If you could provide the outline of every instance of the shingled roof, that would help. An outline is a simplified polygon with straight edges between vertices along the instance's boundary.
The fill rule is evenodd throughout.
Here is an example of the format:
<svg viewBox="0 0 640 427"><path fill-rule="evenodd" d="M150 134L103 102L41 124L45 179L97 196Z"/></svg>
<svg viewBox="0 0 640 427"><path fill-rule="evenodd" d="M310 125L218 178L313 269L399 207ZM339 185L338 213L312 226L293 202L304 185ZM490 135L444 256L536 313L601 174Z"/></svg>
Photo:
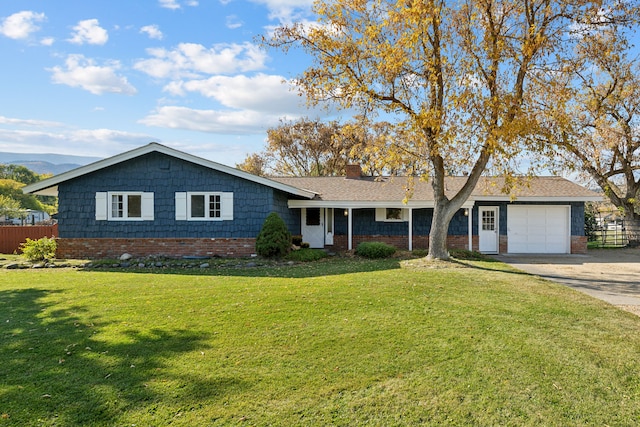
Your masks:
<svg viewBox="0 0 640 427"><path fill-rule="evenodd" d="M410 202L433 202L434 198L431 183L417 178L412 180L407 177L385 177L381 178L367 177L352 179L341 177L279 177L270 179L291 186L319 194L315 200L329 201L376 202L399 202L406 198L408 187L413 186L413 193L410 198ZM481 177L469 200L474 201L490 200L495 201L508 201L512 200L525 201L599 201L603 199L601 195L561 177L541 177L521 178L518 184L507 195L503 191L505 182L504 178L494 177ZM466 177L447 177L445 183L447 196L452 197L464 184Z"/></svg>

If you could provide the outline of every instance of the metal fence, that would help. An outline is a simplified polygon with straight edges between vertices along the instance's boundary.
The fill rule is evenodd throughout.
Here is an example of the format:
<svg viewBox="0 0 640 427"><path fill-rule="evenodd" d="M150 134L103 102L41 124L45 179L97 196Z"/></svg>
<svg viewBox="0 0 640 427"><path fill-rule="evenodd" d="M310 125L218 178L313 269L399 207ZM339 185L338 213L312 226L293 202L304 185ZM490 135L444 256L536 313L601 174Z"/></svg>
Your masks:
<svg viewBox="0 0 640 427"><path fill-rule="evenodd" d="M622 247L627 246L628 242L627 233L627 227L624 220L616 220L598 225L594 231L594 235L589 244L590 247Z"/></svg>

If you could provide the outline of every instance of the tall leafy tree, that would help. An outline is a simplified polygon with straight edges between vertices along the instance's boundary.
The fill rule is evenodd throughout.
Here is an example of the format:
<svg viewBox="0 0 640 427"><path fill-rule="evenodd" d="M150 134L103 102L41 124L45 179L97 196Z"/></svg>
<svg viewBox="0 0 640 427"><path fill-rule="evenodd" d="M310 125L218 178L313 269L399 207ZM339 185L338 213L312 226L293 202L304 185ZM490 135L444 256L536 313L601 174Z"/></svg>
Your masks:
<svg viewBox="0 0 640 427"><path fill-rule="evenodd" d="M357 108L369 112L384 112L394 119L399 129L408 135L406 150L427 161L435 202L430 237L429 258L448 259L447 238L449 222L471 193L488 165L508 173L511 161L522 149L521 144L532 125L532 98L536 97L529 85L531 78L559 58L572 54L573 39L568 34L574 25L591 20L602 10L617 14L621 3L616 1L562 0L318 0L313 5L319 21L313 25L295 24L279 26L264 42L270 46L286 50L292 47L301 48L312 57L313 64L298 76L296 83L312 102L332 101L345 108ZM446 174L466 173L466 182L460 189L450 192L445 187Z"/></svg>
<svg viewBox="0 0 640 427"><path fill-rule="evenodd" d="M545 142L553 142L548 148L558 148L548 154L563 167L576 171L595 181L607 197L624 214L630 246L640 246L640 62L633 56L627 33L615 25L601 26L584 25L574 36L579 39L578 54L574 61L565 65L561 74L556 73L549 79L543 81L544 85L553 89L540 110L547 123L541 129Z"/></svg>
<svg viewBox="0 0 640 427"><path fill-rule="evenodd" d="M18 218L22 216L23 210L21 207L20 202L6 195L0 194L0 220L4 220L5 217L10 218Z"/></svg>
<svg viewBox="0 0 640 427"><path fill-rule="evenodd" d="M390 123L383 121L374 122L364 116L357 116L352 120L343 124L333 121L326 123L316 119L303 118L293 121L281 121L280 125L267 130L267 148L262 152L248 154L242 163L235 165L240 169L260 176L329 176L344 175L346 164L359 164L365 173L371 175L417 175L423 168L415 157L406 152L404 145L398 142L407 136L397 132ZM388 161L392 152L396 161Z"/></svg>
<svg viewBox="0 0 640 427"><path fill-rule="evenodd" d="M36 182L42 179L38 174L25 167L20 165L8 164L0 164L0 179L8 179L16 181L25 184L31 184Z"/></svg>

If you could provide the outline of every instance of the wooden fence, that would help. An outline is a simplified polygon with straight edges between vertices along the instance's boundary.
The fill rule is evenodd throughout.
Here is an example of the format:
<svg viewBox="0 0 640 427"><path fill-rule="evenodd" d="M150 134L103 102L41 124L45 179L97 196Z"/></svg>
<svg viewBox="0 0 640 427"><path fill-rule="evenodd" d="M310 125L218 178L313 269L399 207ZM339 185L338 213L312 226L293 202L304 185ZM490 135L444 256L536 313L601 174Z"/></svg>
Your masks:
<svg viewBox="0 0 640 427"><path fill-rule="evenodd" d="M0 253L7 254L11 254L15 252L19 252L20 246L28 238L35 240L44 237L58 237L58 225L57 225L43 226L0 226Z"/></svg>

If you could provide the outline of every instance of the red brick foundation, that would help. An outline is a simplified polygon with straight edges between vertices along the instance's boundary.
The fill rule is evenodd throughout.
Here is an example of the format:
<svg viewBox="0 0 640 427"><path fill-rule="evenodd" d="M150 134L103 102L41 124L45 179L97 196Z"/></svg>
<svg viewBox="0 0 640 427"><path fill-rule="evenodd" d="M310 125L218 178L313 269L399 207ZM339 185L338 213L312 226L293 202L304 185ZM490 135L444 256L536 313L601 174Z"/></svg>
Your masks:
<svg viewBox="0 0 640 427"><path fill-rule="evenodd" d="M588 238L585 236L571 236L571 249L570 249L572 254L586 254L587 250L587 244Z"/></svg>
<svg viewBox="0 0 640 427"><path fill-rule="evenodd" d="M255 238L185 238L181 239L169 238L148 238L128 239L108 238L94 239L72 238L59 238L57 242L57 257L64 259L90 259L117 258L127 252L135 257L158 256L173 258L181 258L186 256L203 257L248 257L255 254Z"/></svg>
<svg viewBox="0 0 640 427"><path fill-rule="evenodd" d="M355 249L360 242L381 242L389 244L401 250L408 250L408 236L369 235L353 236L353 249ZM468 236L454 236L450 235L447 239L447 244L449 248L456 249L468 249ZM334 242L333 249L339 251L346 251L348 248L348 236L344 235L334 236ZM413 235L413 249L428 249L429 245L429 236L417 236ZM472 244L475 251L478 247L478 236L472 236Z"/></svg>
<svg viewBox="0 0 640 427"><path fill-rule="evenodd" d="M57 257L63 259L88 259L117 258L124 253L129 253L135 257L158 256L173 258L181 258L186 256L203 257L248 257L255 254L255 238L190 238L176 239L172 238L134 239L105 238L99 239L66 238L57 238ZM359 243L367 241L384 242L402 250L408 250L408 236L390 236L372 235L370 236L353 236L353 248L355 249ZM587 250L587 238L583 236L571 236L571 254L585 254ZM447 244L449 248L462 249L468 249L468 236L448 236ZM334 236L334 245L327 247L337 251L346 251L348 247L348 237L344 235ZM413 236L413 249L428 249L429 243L429 236ZM508 253L507 236L500 235L499 248L500 253ZM477 251L479 246L478 236L473 235L472 240L472 249Z"/></svg>
<svg viewBox="0 0 640 427"><path fill-rule="evenodd" d="M355 249L359 243L369 241L384 242L402 250L408 250L408 240L407 236L388 236L377 235L373 236L353 236L353 249ZM587 236L571 236L571 254L585 254L587 251ZM450 249L468 249L468 236L454 236L450 235L447 239L447 244ZM348 247L348 237L344 235L334 236L334 244L332 248L339 251L346 251ZM413 249L428 249L429 245L429 235L425 236L413 236ZM506 235L499 235L499 253L503 254L508 252L508 239ZM479 240L477 235L472 235L472 247L474 251L479 251Z"/></svg>

